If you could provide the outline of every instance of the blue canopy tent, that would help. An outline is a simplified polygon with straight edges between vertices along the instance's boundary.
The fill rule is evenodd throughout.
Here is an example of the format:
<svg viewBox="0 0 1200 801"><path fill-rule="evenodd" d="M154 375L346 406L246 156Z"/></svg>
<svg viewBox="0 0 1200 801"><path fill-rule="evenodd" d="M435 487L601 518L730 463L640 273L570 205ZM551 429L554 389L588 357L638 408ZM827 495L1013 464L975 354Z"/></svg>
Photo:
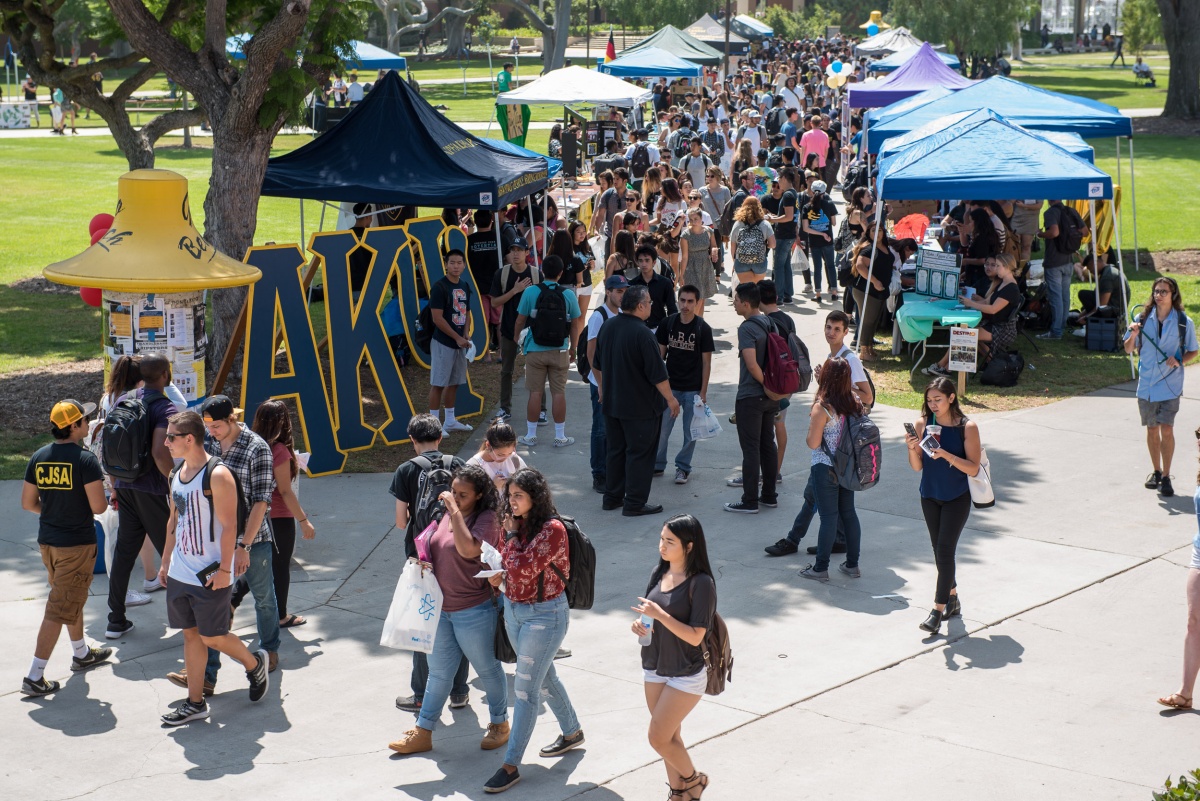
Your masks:
<svg viewBox="0 0 1200 801"><path fill-rule="evenodd" d="M547 164L550 178L554 177L561 171L563 164L562 160L543 155L505 140L483 139L481 141L484 146L523 157L543 159Z"/></svg>
<svg viewBox="0 0 1200 801"><path fill-rule="evenodd" d="M907 47L869 64L867 69L871 72L891 72L910 60L921 49L920 45ZM950 69L959 70L961 65L958 58L952 54L936 51L934 52Z"/></svg>
<svg viewBox="0 0 1200 801"><path fill-rule="evenodd" d="M1134 233L1135 267L1139 264L1136 206L1136 184L1133 161L1132 122L1114 107L1090 99L1054 92L1000 76L995 76L943 98L922 105L904 114L868 124L867 145L868 152L877 153L880 147L889 137L905 133L943 116L961 111L990 108L1010 122L1032 131L1053 131L1074 133L1086 139L1106 137L1124 138L1128 139L1131 175L1130 194ZM1117 141L1117 182L1121 182L1120 145Z"/></svg>
<svg viewBox="0 0 1200 801"><path fill-rule="evenodd" d="M960 123L985 119L990 116L997 117L990 109L980 109L972 112L968 111L959 112L940 118L904 135L890 138L880 149L878 157L883 159L908 147L912 144ZM1094 149L1076 134L1070 133L1044 131L1037 133L1040 137L1089 162L1094 164Z"/></svg>
<svg viewBox="0 0 1200 801"><path fill-rule="evenodd" d="M698 64L683 59L668 51L654 47L628 52L620 57L599 67L600 72L623 78L650 77L683 78L695 78L701 75L702 69Z"/></svg>
<svg viewBox="0 0 1200 801"><path fill-rule="evenodd" d="M407 65L405 58L366 42L354 41L349 44L354 52L353 56L345 60L344 64L347 69L376 70L392 69L405 70ZM227 38L226 47L227 56L234 59L245 59L244 48L254 34L237 34Z"/></svg>
<svg viewBox="0 0 1200 801"><path fill-rule="evenodd" d="M872 127L878 122L891 119L907 113L926 104L950 95L956 91L945 87L939 86L924 91L903 100L896 102L884 107L867 110L863 115L864 122L868 127Z"/></svg>
<svg viewBox="0 0 1200 801"><path fill-rule="evenodd" d="M880 159L874 195L880 200L937 200L949 198L972 198L982 200L1020 198L1088 199L1091 208L1092 248L1096 242L1094 200L1113 198L1113 179L1093 165L989 109L981 109ZM876 223L876 242L882 221L881 214Z"/></svg>

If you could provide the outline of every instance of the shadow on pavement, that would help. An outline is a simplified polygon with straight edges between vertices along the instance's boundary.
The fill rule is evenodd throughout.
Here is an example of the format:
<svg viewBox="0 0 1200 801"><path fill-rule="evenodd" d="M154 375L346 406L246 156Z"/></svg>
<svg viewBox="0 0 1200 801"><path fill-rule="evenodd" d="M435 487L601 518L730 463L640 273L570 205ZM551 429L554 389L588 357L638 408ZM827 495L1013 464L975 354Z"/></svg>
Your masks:
<svg viewBox="0 0 1200 801"><path fill-rule="evenodd" d="M954 671L966 669L998 669L1011 665L1021 663L1024 647L1010 636L1004 635L996 635L991 637L966 637L950 644L944 650L947 669ZM962 625L960 620L957 625Z"/></svg>
<svg viewBox="0 0 1200 801"><path fill-rule="evenodd" d="M56 730L69 737L80 737L112 731L117 726L117 719L109 702L90 697L86 673L77 673L65 682L59 692L49 697L27 699L26 703L36 706L29 714L30 719L44 727Z"/></svg>

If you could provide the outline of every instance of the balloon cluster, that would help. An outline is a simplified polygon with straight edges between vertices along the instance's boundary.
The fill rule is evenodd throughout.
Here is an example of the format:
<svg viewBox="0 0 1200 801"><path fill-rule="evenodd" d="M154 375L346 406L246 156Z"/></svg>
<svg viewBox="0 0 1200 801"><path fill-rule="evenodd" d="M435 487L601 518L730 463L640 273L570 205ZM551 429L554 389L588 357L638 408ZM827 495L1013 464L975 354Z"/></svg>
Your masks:
<svg viewBox="0 0 1200 801"><path fill-rule="evenodd" d="M826 67L826 85L832 89L836 89L844 85L848 80L851 70L850 66L838 60L834 60Z"/></svg>
<svg viewBox="0 0 1200 801"><path fill-rule="evenodd" d="M113 215L105 213L94 215L89 224L90 241L93 246L110 230L114 221ZM99 288L84 287L80 289L80 297L87 305L96 308L100 307L102 300L102 292Z"/></svg>

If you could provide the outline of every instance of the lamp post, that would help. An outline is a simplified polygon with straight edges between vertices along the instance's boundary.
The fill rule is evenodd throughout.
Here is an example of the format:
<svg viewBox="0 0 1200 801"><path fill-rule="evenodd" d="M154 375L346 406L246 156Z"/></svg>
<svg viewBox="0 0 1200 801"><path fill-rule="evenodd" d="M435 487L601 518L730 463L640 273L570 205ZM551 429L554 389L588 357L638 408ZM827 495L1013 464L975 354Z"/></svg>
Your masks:
<svg viewBox="0 0 1200 801"><path fill-rule="evenodd" d="M729 76L729 58L730 36L730 29L732 5L732 0L726 0L724 25L725 31L723 70L724 76L727 80Z"/></svg>

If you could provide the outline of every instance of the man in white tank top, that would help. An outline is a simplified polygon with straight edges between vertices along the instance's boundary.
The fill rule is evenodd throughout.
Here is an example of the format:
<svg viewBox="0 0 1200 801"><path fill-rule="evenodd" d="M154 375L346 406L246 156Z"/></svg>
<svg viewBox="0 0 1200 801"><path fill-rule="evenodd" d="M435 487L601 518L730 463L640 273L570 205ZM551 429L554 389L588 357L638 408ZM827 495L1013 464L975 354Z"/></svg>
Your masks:
<svg viewBox="0 0 1200 801"><path fill-rule="evenodd" d="M204 696L204 667L208 648L215 649L243 664L250 684L250 701L260 701L269 685L267 652L251 653L242 641L229 631L230 619L229 611L234 575L234 546L237 533L237 488L232 472L203 450L205 424L197 412L187 411L170 417L165 442L173 457L184 461L171 475L169 499L170 514L159 580L167 587L168 626L183 629L185 665L187 669L188 697L181 705L161 717L167 725L179 725L208 717L209 711Z"/></svg>

